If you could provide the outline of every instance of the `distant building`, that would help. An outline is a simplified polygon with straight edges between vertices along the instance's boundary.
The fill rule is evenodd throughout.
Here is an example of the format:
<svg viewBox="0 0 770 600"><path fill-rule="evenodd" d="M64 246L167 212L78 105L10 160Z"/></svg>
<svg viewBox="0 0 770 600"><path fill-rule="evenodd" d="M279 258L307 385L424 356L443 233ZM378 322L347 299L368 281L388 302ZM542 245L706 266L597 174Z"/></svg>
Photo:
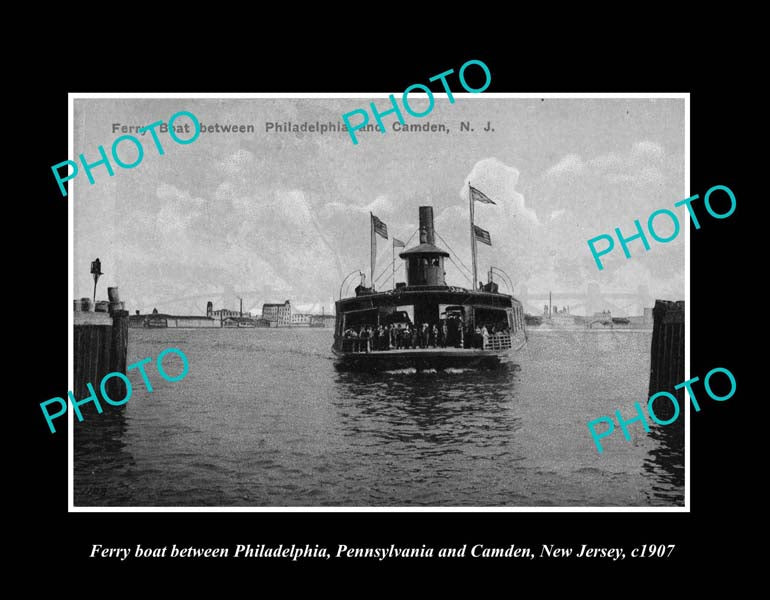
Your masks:
<svg viewBox="0 0 770 600"><path fill-rule="evenodd" d="M335 323L335 316L332 314L324 314L318 315L318 314L310 315L309 327L334 327Z"/></svg>
<svg viewBox="0 0 770 600"><path fill-rule="evenodd" d="M309 314L299 313L291 313L291 325L310 325L313 315Z"/></svg>
<svg viewBox="0 0 770 600"><path fill-rule="evenodd" d="M249 312L242 315L240 311L225 309L219 309L213 311L213 317L217 319L224 319L228 317L240 317L251 318L251 313Z"/></svg>
<svg viewBox="0 0 770 600"><path fill-rule="evenodd" d="M227 328L228 327L256 327L257 325L255 320L250 317L228 316L222 320L222 326Z"/></svg>
<svg viewBox="0 0 770 600"><path fill-rule="evenodd" d="M275 324L278 326L290 326L292 323L292 314L290 301L286 300L283 304L264 303L262 310L262 318Z"/></svg>
<svg viewBox="0 0 770 600"><path fill-rule="evenodd" d="M129 327L134 328L205 328L220 327L219 321L211 318L200 316L174 315L159 313L154 309L152 315L145 315L137 314L129 316Z"/></svg>

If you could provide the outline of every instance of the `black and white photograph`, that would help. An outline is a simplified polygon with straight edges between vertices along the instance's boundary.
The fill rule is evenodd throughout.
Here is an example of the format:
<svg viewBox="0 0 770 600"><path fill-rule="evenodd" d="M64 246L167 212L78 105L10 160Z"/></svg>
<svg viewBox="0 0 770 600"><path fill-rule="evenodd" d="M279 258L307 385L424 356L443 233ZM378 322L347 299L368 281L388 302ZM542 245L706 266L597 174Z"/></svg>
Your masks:
<svg viewBox="0 0 770 600"><path fill-rule="evenodd" d="M478 511L685 511L688 507L688 396L673 387L688 378L688 331L690 206L679 202L708 189L689 189L689 93L579 94L454 93L435 94L412 93L408 111L401 95L375 94L71 94L70 164L62 167L71 219L70 299L74 410L40 425L72 430L69 478L71 511ZM713 209L726 214L725 190L713 191ZM648 405L649 397L663 390L674 400Z"/></svg>

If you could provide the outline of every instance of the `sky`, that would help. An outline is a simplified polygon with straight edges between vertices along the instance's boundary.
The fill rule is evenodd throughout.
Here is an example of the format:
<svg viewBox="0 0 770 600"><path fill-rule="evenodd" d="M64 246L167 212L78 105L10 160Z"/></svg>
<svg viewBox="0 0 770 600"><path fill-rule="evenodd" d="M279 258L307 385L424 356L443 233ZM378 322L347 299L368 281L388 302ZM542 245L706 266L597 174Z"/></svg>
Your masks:
<svg viewBox="0 0 770 600"><path fill-rule="evenodd" d="M98 145L109 151L120 131L113 133L113 124L145 125L184 110L194 113L203 125L253 124L255 132L202 133L192 144L176 144L166 132L158 135L166 153L159 155L149 134L138 137L144 149L144 160L132 170L116 167L112 178L103 166L93 168L94 184L90 185L82 168L66 201L74 203L74 297L92 296L91 260L99 256L103 268L96 299L106 298L106 287L118 286L127 309L203 315L208 298L219 308L237 309L240 296L246 310L259 314L263 302L291 301L296 310L330 312L344 276L356 269L364 270L369 282L370 211L387 224L391 240L377 239L376 288L391 288L392 236L406 242L417 228L419 205L433 205L436 230L454 253L446 268L448 285L471 287L464 266L470 267L468 180L497 204L476 204L476 224L490 232L493 246L478 245L479 279L492 264L509 274L516 294L584 294L591 285L606 293L644 291L645 301L612 304L613 311L637 314L656 299L684 300L684 234L666 245L652 241L647 253L639 241L630 243L632 258L626 259L619 247L602 259L606 268L598 271L586 240L618 228L627 236L656 209L671 208L684 226L684 207L673 207L684 195L684 99L515 99L483 94L456 96L454 104L437 95L432 114L420 119L404 114L406 124L444 124L448 132L394 132L394 115L384 117L387 133L361 132L356 146L347 133L298 133L266 131L266 123L340 123L342 114L373 103L385 110L387 98L151 99L76 99L74 103L74 150L93 162L99 158ZM127 163L137 156L129 142L122 143L119 156ZM655 222L658 235L667 236L673 226L664 217ZM586 309L577 298L571 306L575 315ZM422 110L426 100L414 99L414 111ZM526 305L531 313L543 303L534 300ZM460 122L470 122L473 131L460 131Z"/></svg>

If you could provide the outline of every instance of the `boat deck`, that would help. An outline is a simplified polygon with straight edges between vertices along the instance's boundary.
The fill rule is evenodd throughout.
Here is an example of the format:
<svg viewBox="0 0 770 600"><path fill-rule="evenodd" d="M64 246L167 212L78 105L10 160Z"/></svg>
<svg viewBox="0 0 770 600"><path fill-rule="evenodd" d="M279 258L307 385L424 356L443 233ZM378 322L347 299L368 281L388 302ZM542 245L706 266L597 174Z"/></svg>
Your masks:
<svg viewBox="0 0 770 600"><path fill-rule="evenodd" d="M364 356L369 355L380 356L409 356L432 355L461 356L484 355L495 356L501 353L499 351L491 350L483 350L479 348L458 348L460 347L444 348L437 347L435 348L421 348L399 349L380 350L360 351L344 351L346 352L335 351L335 353L341 356Z"/></svg>
<svg viewBox="0 0 770 600"><path fill-rule="evenodd" d="M518 348L492 349L449 347L437 347L360 351L342 351L338 349L332 349L338 360L337 366L341 369L370 370L389 370L411 368L419 370L457 368L492 368L498 365L501 359L521 348L527 340L523 340L522 344Z"/></svg>

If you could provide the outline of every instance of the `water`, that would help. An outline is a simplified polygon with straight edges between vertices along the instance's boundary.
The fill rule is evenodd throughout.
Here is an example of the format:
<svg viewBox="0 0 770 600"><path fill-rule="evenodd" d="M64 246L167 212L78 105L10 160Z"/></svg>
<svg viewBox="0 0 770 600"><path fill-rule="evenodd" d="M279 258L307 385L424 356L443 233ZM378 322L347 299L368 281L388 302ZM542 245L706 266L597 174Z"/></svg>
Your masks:
<svg viewBox="0 0 770 600"><path fill-rule="evenodd" d="M85 408L85 422L76 425L75 466L75 506L638 506L683 505L683 470L672 440L674 426L654 428L648 435L639 423L631 425L632 442L626 441L619 429L606 440L604 454L598 455L585 422L619 409L627 418L633 415L633 403L646 401L651 332L595 331L557 332L531 330L528 346L497 371L456 370L433 373L400 372L368 374L335 371L331 353L331 329L285 329L129 330L128 363L152 356L148 373L156 391L148 393L134 372L135 394L123 408L105 407L104 415ZM190 359L189 375L177 383L163 381L155 370L154 359L166 347L180 347ZM180 365L168 358L168 371L177 374Z"/></svg>

